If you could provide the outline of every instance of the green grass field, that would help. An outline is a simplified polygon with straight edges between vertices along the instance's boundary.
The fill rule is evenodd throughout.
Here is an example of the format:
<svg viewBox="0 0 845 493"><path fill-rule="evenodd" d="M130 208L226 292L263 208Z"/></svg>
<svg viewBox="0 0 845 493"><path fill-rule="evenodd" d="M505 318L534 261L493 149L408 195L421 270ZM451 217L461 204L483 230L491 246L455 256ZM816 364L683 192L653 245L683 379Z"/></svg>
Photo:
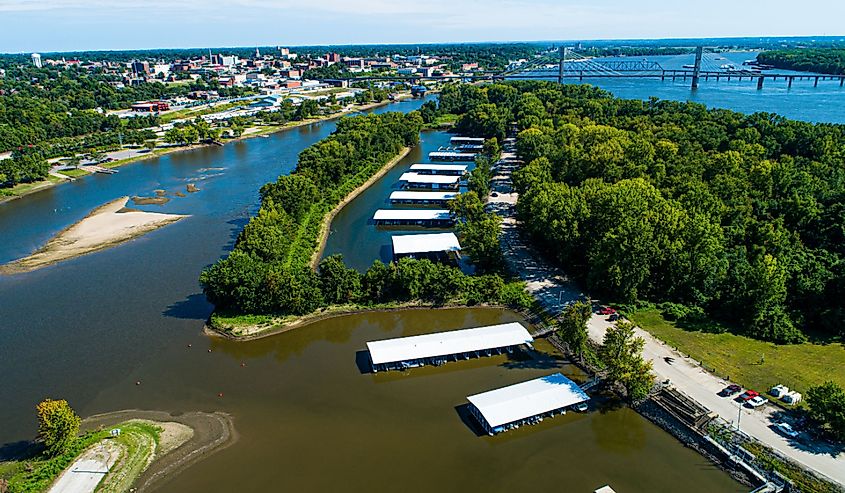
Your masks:
<svg viewBox="0 0 845 493"><path fill-rule="evenodd" d="M75 178L89 174L89 172L78 168L70 169L59 171L59 173L72 178Z"/></svg>
<svg viewBox="0 0 845 493"><path fill-rule="evenodd" d="M703 362L704 366L718 375L727 378L742 385L762 392L779 383L804 393L811 386L832 380L845 387L845 348L841 343L819 344L778 345L728 333L714 333L686 330L665 319L657 309L643 309L625 314L637 325L696 360Z"/></svg>

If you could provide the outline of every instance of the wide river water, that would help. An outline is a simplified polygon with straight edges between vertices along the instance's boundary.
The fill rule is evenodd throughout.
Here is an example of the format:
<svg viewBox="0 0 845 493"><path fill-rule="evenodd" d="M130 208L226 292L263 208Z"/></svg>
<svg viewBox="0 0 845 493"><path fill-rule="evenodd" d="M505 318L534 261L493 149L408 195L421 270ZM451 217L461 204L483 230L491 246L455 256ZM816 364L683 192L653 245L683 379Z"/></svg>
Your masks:
<svg viewBox="0 0 845 493"><path fill-rule="evenodd" d="M46 397L68 399L81 415L131 408L172 411L221 410L233 414L240 439L232 446L176 475L161 488L166 491L270 490L315 491L441 490L446 491L531 489L589 491L607 483L625 492L670 491L681 485L690 492L742 491L746 489L629 409L604 409L586 414L571 414L494 438L476 436L459 413L467 395L558 370L578 379L577 371L539 350L534 359L492 358L415 370L407 374L361 374L358 363L367 340L516 320L516 314L493 309L431 310L359 315L329 320L295 331L252 342L238 343L203 336L200 331L211 310L197 283L198 272L231 249L235 237L257 207L259 186L294 167L298 152L332 132L334 122L322 122L227 145L177 153L125 166L114 176L91 176L0 205L0 263L26 255L95 207L123 195L152 195L154 190L183 191L187 182L196 182L201 191L160 206L145 206L141 209L191 214L188 218L123 245L23 275L0 277L0 445L35 435L34 404ZM426 132L420 145L397 167L337 216L326 253L342 252L350 264L363 269L377 258L389 260L389 233L367 224L372 212L384 204L400 171L449 139L443 132ZM818 108L809 120L842 121L842 105L822 85L794 91L767 110L788 114ZM739 110L750 107L745 92L715 89L696 93L697 100ZM665 84L642 80L637 94L672 98ZM418 100L393 104L374 111L411 111L423 102Z"/></svg>

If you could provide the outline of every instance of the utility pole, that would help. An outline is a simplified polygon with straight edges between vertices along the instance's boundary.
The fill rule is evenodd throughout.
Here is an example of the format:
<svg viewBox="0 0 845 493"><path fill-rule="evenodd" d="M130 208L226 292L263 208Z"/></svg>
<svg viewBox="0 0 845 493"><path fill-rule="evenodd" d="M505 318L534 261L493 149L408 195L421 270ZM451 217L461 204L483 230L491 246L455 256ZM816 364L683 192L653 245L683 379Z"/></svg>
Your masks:
<svg viewBox="0 0 845 493"><path fill-rule="evenodd" d="M695 54L695 60L692 81L691 89L695 91L698 87L699 79L699 75L701 66L703 51L703 46L697 46Z"/></svg>
<svg viewBox="0 0 845 493"><path fill-rule="evenodd" d="M566 50L566 46L561 46L559 49L560 60L559 61L559 69L558 80L559 84L563 84L564 78L564 69Z"/></svg>

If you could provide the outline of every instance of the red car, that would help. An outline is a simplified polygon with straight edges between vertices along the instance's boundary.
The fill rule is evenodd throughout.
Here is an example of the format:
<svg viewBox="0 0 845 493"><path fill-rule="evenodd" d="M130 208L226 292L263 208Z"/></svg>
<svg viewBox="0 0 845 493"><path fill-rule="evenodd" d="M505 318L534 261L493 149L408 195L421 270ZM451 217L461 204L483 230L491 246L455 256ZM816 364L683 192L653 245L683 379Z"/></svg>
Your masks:
<svg viewBox="0 0 845 493"><path fill-rule="evenodd" d="M755 397L759 397L759 393L755 391L748 389L750 390L747 390L739 396L739 399L743 401L747 401Z"/></svg>
<svg viewBox="0 0 845 493"><path fill-rule="evenodd" d="M616 313L616 310L612 308L608 307L604 307L600 309L598 313L601 315L612 315Z"/></svg>

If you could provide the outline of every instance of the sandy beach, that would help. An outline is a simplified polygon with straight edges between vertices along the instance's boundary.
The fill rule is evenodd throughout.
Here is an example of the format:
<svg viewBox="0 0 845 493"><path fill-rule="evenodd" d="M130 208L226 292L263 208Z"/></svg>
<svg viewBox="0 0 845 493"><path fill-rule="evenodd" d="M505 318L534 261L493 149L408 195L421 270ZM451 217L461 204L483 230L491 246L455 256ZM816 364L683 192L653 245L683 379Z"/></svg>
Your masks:
<svg viewBox="0 0 845 493"><path fill-rule="evenodd" d="M188 216L183 215L156 213L127 209L126 204L130 197L121 197L95 209L79 222L60 232L33 254L0 267L0 274L10 274L35 270L52 264L107 248L137 237Z"/></svg>

